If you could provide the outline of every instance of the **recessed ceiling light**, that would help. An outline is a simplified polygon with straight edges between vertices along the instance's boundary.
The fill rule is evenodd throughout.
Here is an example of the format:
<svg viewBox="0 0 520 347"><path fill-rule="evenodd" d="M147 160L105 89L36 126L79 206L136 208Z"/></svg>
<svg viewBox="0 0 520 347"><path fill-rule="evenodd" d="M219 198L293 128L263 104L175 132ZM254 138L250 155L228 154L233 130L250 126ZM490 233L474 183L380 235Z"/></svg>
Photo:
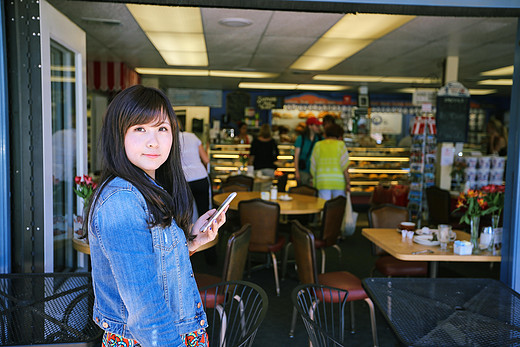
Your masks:
<svg viewBox="0 0 520 347"><path fill-rule="evenodd" d="M243 18L235 17L230 17L226 18L223 18L218 21L218 23L224 26L233 27L245 27L251 25L253 22L251 20Z"/></svg>

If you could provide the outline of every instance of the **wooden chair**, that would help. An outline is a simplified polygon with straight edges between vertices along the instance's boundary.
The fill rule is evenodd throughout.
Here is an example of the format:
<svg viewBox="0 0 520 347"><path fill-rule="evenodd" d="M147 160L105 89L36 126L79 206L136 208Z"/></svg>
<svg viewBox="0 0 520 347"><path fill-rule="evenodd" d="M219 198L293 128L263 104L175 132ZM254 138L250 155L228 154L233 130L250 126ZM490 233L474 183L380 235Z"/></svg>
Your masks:
<svg viewBox="0 0 520 347"><path fill-rule="evenodd" d="M341 233L341 227L344 217L346 202L346 198L341 196L327 201L324 205L321 225L320 226L320 232L319 236L315 238L315 248L321 250L321 273L325 272L326 257L325 250L326 248L331 247L335 248L338 252L339 259L341 259L342 253L341 249L337 243ZM288 242L285 249L284 258L282 266L282 278L285 278L286 269L288 260L288 252L292 242Z"/></svg>
<svg viewBox="0 0 520 347"><path fill-rule="evenodd" d="M248 186L245 185L240 183L234 182L228 182L226 181L221 185L220 190L221 193L226 193L242 191L250 191Z"/></svg>
<svg viewBox="0 0 520 347"><path fill-rule="evenodd" d="M353 301L364 300L369 306L372 330L373 343L374 347L378 345L374 305L362 287L361 280L350 272L344 271L331 272L320 274L317 272L314 235L311 231L303 226L297 221L293 221L291 235L293 240L298 276L301 284L313 284L325 286L347 291L348 295L346 301L351 303L351 333L355 332L354 308ZM335 302L343 299L343 295L324 295L320 300L324 302ZM297 312L294 308L289 336L293 336L296 320Z"/></svg>
<svg viewBox="0 0 520 347"><path fill-rule="evenodd" d="M280 290L278 270L276 252L281 251L285 242L285 237L279 236L277 232L280 213L280 207L278 203L267 201L260 199L253 199L239 202L238 209L241 225L251 224L251 234L249 246L249 252L263 253L270 254L272 259L276 288L276 292L279 297ZM249 264L249 272L251 267Z"/></svg>
<svg viewBox="0 0 520 347"><path fill-rule="evenodd" d="M375 267L379 272L388 277L395 276L426 276L428 272L428 266L427 262L411 261L402 261L390 255L377 246L373 245L373 253L379 256L375 263ZM400 223L404 221L408 221L409 215L408 210L404 207L388 204L383 204L369 209L368 215L369 225L372 228L396 228L396 233Z"/></svg>
<svg viewBox="0 0 520 347"><path fill-rule="evenodd" d="M236 232L230 235L227 243L227 247L222 276L220 277L212 275L200 273L195 273L195 279L199 288L213 285L220 282L242 280L248 253L249 244L251 232L251 224L245 224Z"/></svg>
<svg viewBox="0 0 520 347"><path fill-rule="evenodd" d="M253 190L254 182L254 178L250 176L239 174L241 175L232 175L228 176L225 182L226 183L238 183L243 185L247 187L247 191L251 191Z"/></svg>
<svg viewBox="0 0 520 347"><path fill-rule="evenodd" d="M291 187L288 192L294 194L300 194L313 196L317 197L318 195L318 191L316 188L306 185L298 185L300 186Z"/></svg>

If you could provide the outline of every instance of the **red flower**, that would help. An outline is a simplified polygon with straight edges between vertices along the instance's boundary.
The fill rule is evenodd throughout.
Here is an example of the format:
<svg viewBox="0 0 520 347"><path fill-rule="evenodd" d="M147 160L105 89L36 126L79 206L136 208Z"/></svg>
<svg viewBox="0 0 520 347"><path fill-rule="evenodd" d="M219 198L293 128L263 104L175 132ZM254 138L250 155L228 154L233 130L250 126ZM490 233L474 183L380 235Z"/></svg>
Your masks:
<svg viewBox="0 0 520 347"><path fill-rule="evenodd" d="M80 184L82 178L80 177L82 176L75 176L75 180L74 178L75 184Z"/></svg>

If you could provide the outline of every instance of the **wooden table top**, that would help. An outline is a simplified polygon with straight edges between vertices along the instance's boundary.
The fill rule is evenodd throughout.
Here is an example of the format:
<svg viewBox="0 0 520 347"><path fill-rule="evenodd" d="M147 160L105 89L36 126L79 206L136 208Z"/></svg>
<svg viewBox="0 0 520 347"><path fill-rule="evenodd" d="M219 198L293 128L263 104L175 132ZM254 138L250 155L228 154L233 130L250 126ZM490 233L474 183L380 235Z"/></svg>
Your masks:
<svg viewBox="0 0 520 347"><path fill-rule="evenodd" d="M277 200L270 200L268 201L277 202L280 206L280 214L283 215L306 214L312 214L321 212L326 201L326 200L316 197L301 194L286 194L292 198L290 201L284 201L279 199L281 195L285 195L286 193L279 193ZM229 208L232 210L238 210L238 203L243 200L249 200L257 198L260 198L260 192L237 192L237 195L231 203ZM213 199L216 205L220 205L230 193L222 193L214 196Z"/></svg>
<svg viewBox="0 0 520 347"><path fill-rule="evenodd" d="M490 252L484 251L480 254L464 255L460 255L453 253L453 242L449 242L447 251L441 251L439 246L427 246L416 243L409 239L402 241L402 237L396 228L363 228L362 235L393 256L398 259L406 261L447 261L470 262L501 262L501 255L492 255ZM470 237L468 233L458 230L454 230L457 235L456 239L469 241ZM421 250L431 249L434 253L411 254L412 252L423 251Z"/></svg>
<svg viewBox="0 0 520 347"><path fill-rule="evenodd" d="M83 240L75 239L74 237L73 242L73 248L78 251L86 254L90 255L90 248L88 243ZM219 240L218 234L217 236L214 240L207 243L203 245L196 250L198 252L205 250L214 246L218 243L218 238Z"/></svg>

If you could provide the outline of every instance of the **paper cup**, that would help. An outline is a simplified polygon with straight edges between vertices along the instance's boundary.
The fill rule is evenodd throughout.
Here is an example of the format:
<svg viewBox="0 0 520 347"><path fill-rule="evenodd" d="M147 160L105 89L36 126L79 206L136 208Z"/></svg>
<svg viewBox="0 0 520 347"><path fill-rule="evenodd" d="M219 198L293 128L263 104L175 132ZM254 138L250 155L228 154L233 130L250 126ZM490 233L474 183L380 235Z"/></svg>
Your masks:
<svg viewBox="0 0 520 347"><path fill-rule="evenodd" d="M477 157L467 157L465 158L466 164L468 169L476 169L477 163L478 162Z"/></svg>
<svg viewBox="0 0 520 347"><path fill-rule="evenodd" d="M465 173L465 180L471 182L475 182L477 178L477 173L476 169L472 168L466 168Z"/></svg>
<svg viewBox="0 0 520 347"><path fill-rule="evenodd" d="M493 169L490 171L489 180L490 181L498 181L502 182L503 180L504 174L504 170L502 169Z"/></svg>
<svg viewBox="0 0 520 347"><path fill-rule="evenodd" d="M491 157L487 156L483 156L478 158L478 165L480 170L489 170L491 165Z"/></svg>
<svg viewBox="0 0 520 347"><path fill-rule="evenodd" d="M476 180L479 181L487 181L489 180L490 172L489 170L478 170L477 173Z"/></svg>
<svg viewBox="0 0 520 347"><path fill-rule="evenodd" d="M502 169L502 171L505 167L506 159L506 157L492 156L491 159L491 168L494 169Z"/></svg>

